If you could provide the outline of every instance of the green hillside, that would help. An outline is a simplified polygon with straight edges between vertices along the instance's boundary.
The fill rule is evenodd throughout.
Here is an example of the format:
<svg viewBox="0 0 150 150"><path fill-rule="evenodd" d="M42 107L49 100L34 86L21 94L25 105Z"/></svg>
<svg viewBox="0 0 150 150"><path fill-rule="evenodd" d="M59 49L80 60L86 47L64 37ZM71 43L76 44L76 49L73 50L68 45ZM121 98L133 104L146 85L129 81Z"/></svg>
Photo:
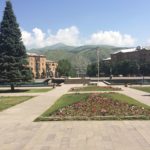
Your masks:
<svg viewBox="0 0 150 150"><path fill-rule="evenodd" d="M121 49L123 49L123 47L118 47L103 45L88 45L77 47L69 46L59 43L61 44L58 44L51 46L38 49L33 49L28 51L30 52L34 52L34 53L46 55L47 59L51 60L58 61L62 59L66 59L70 61L74 68L82 68L82 69L87 67L87 65L93 62L96 62L97 60L97 51L99 48L100 52L100 59L104 59L105 58L110 57L110 54Z"/></svg>

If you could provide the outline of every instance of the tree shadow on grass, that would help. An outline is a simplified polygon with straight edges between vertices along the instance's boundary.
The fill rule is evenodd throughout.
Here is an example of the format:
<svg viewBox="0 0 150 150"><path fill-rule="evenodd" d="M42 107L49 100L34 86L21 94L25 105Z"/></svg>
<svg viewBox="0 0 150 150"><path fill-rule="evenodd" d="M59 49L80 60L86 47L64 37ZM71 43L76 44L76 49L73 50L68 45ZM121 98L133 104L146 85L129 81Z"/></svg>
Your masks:
<svg viewBox="0 0 150 150"><path fill-rule="evenodd" d="M141 95L144 96L150 96L150 94L146 95Z"/></svg>
<svg viewBox="0 0 150 150"><path fill-rule="evenodd" d="M15 89L14 91L8 90L0 90L0 93L22 93L30 91L26 89Z"/></svg>

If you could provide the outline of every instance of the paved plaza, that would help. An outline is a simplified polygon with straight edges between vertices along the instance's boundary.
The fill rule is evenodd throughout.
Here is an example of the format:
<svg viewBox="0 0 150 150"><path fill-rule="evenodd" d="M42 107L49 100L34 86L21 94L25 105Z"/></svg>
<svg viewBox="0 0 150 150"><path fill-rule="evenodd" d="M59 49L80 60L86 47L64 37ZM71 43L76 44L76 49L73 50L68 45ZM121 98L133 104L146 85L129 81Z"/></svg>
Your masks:
<svg viewBox="0 0 150 150"><path fill-rule="evenodd" d="M10 108L4 111L0 112L0 150L150 150L150 121L75 121L53 122L33 122L34 119L40 115L62 95L68 91L71 87L78 86L76 85L64 85L60 87L57 87L53 90L43 94L40 94L30 100ZM136 98L140 101L150 105L148 102L148 98L150 102L150 97L148 93L142 92L137 92L137 90L127 88L123 87L123 93Z"/></svg>

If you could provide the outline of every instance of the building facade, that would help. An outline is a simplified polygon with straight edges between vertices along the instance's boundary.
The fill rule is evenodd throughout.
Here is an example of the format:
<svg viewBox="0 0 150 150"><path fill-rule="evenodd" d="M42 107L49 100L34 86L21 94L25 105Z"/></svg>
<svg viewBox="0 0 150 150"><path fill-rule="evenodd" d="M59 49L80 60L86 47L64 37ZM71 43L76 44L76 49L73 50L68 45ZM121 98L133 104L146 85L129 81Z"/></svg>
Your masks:
<svg viewBox="0 0 150 150"><path fill-rule="evenodd" d="M33 78L37 78L38 79L50 77L55 77L57 65L59 65L56 62L50 61L45 58L47 57L43 55L39 55L34 53L27 53L29 63L29 67L31 68L33 76ZM52 70L51 76L48 76L49 71L51 72ZM54 62L50 64L50 63L47 62Z"/></svg>
<svg viewBox="0 0 150 150"><path fill-rule="evenodd" d="M135 48L133 49L125 49L115 53L111 54L111 63L114 64L118 63L125 60L132 61L134 61L138 63L138 64L145 63L150 63L150 50L148 50L144 48L140 49Z"/></svg>

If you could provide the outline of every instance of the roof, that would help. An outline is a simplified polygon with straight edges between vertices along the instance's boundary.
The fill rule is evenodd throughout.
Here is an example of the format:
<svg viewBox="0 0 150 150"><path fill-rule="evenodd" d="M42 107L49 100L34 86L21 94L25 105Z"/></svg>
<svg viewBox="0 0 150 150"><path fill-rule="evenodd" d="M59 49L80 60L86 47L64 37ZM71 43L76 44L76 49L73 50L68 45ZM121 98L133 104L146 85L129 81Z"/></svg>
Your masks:
<svg viewBox="0 0 150 150"><path fill-rule="evenodd" d="M47 57L44 55L39 55L35 53L27 53L28 56L36 56Z"/></svg>
<svg viewBox="0 0 150 150"><path fill-rule="evenodd" d="M47 63L57 63L54 61L50 60L46 60Z"/></svg>
<svg viewBox="0 0 150 150"><path fill-rule="evenodd" d="M108 61L112 59L110 57L108 58L103 59L103 61Z"/></svg>
<svg viewBox="0 0 150 150"><path fill-rule="evenodd" d="M145 50L150 50L150 46L147 46L143 48L147 49Z"/></svg>
<svg viewBox="0 0 150 150"><path fill-rule="evenodd" d="M125 53L137 51L137 49L136 48L132 48L130 49L123 49L113 53L114 54L121 53Z"/></svg>

